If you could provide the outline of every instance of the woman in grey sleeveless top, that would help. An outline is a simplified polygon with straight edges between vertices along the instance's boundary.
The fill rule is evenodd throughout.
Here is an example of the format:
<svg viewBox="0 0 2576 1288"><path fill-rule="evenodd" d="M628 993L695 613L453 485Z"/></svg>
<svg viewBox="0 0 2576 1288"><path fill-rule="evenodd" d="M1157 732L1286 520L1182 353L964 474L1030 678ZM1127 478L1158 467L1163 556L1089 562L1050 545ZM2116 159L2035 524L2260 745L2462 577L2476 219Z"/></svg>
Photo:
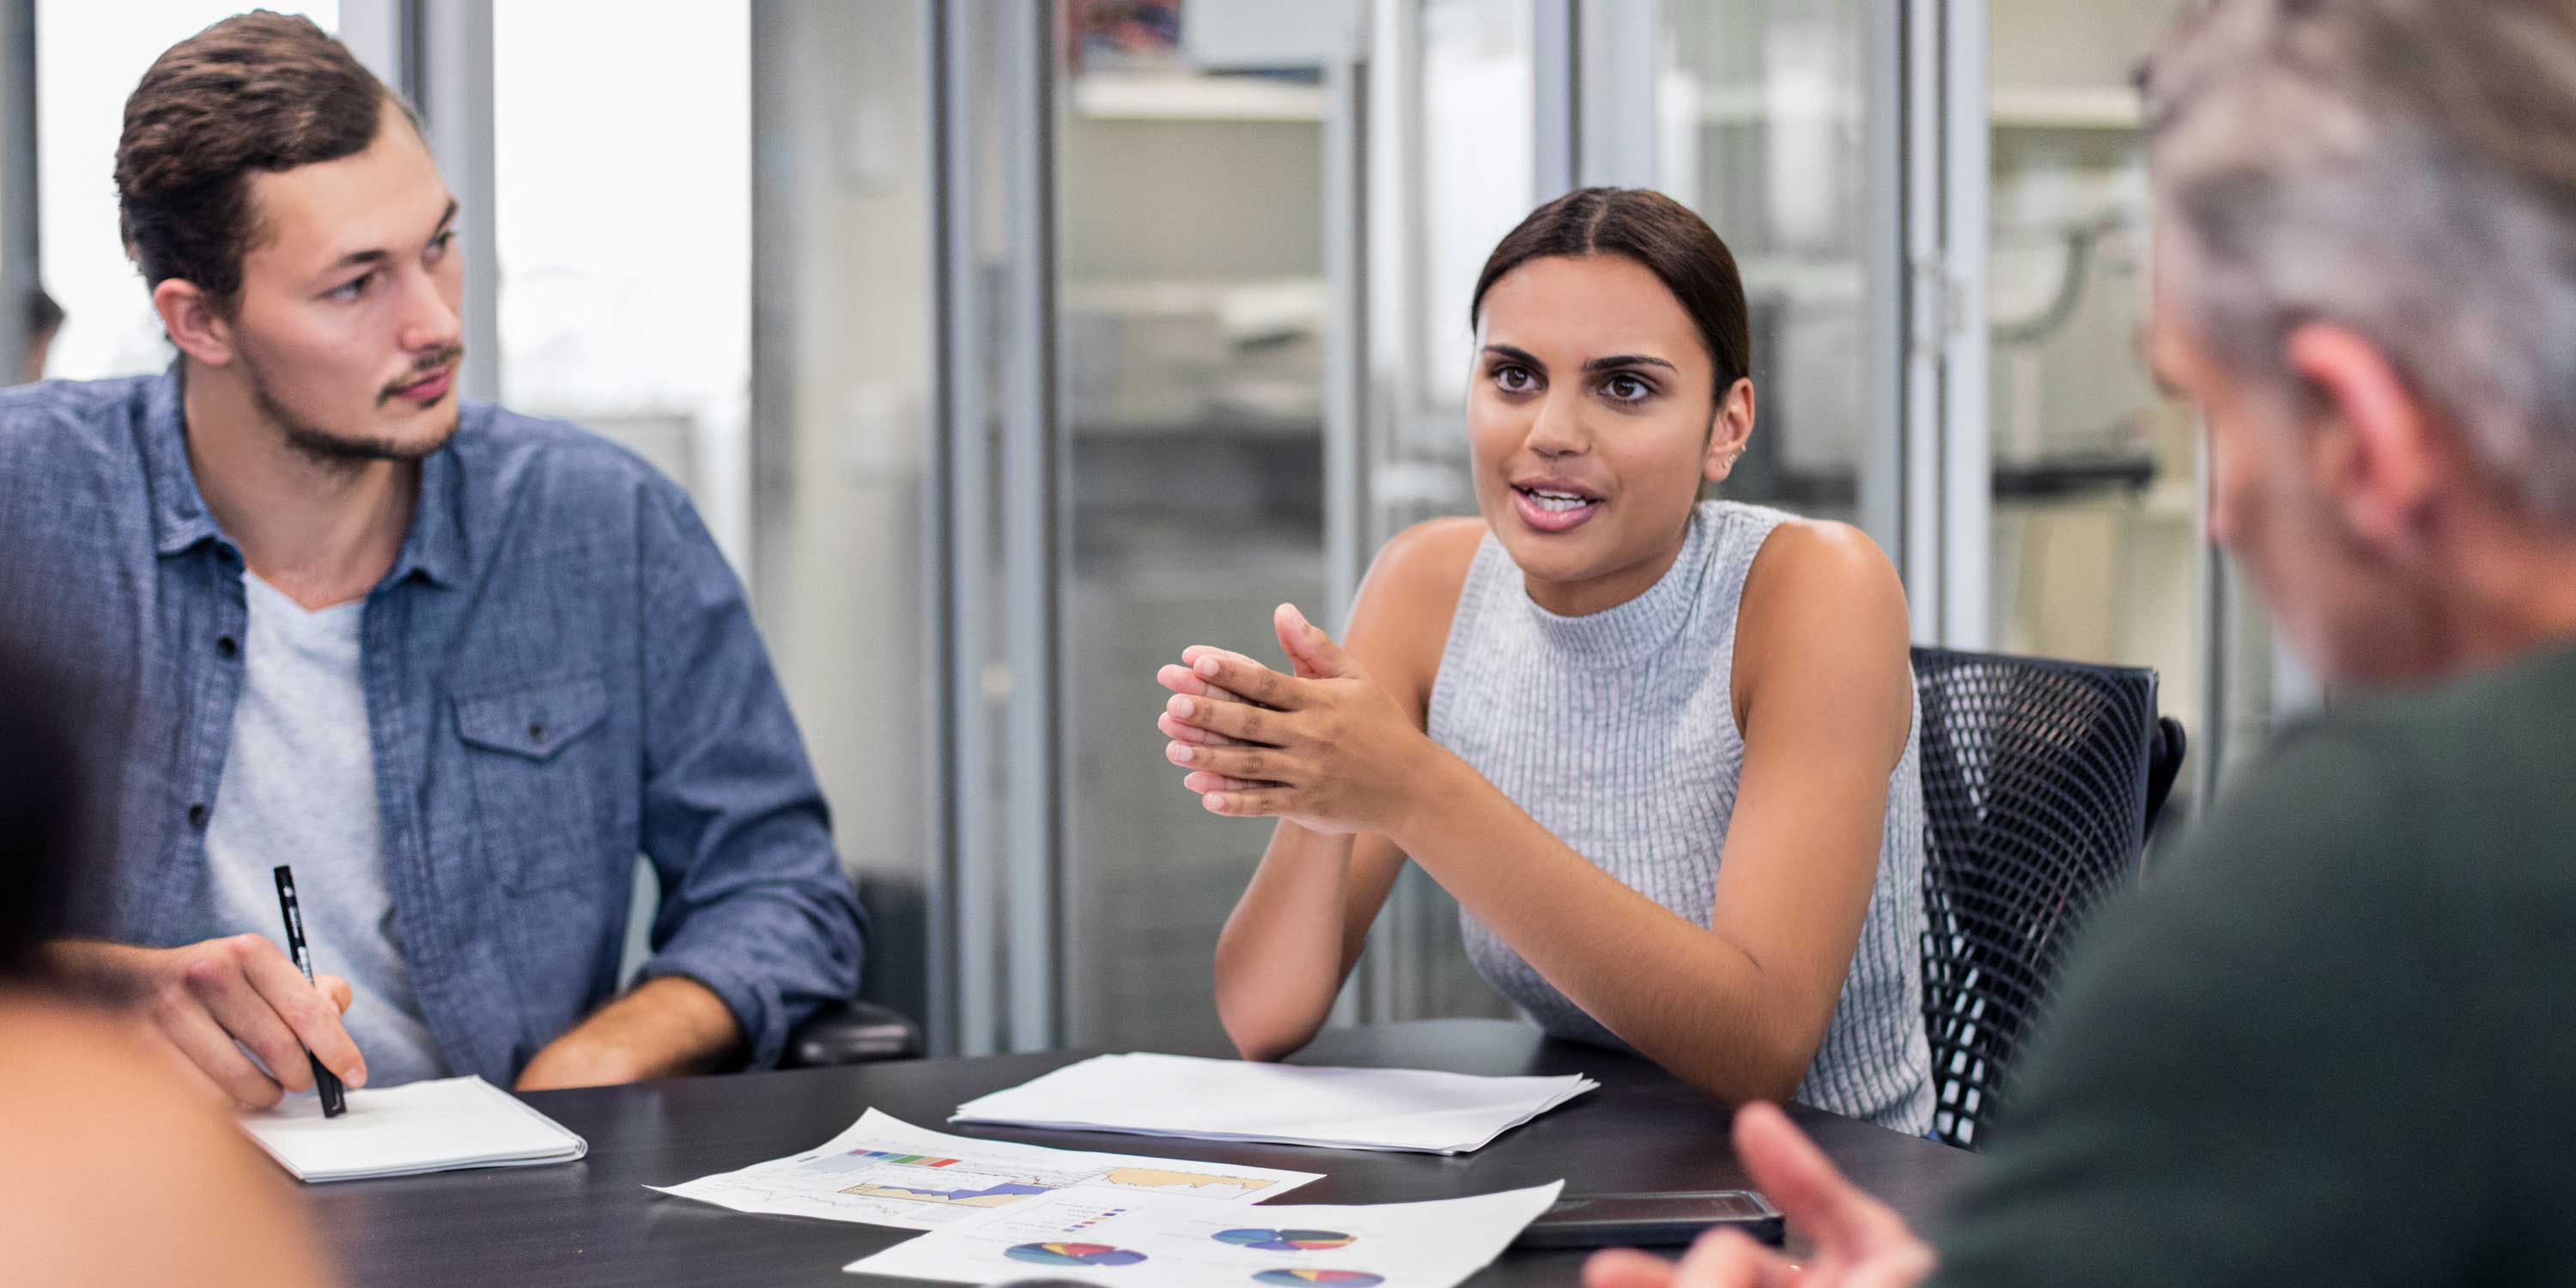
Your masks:
<svg viewBox="0 0 2576 1288"><path fill-rule="evenodd" d="M1932 1096L1920 1008L1922 830L1904 597L1887 559L1854 529L1696 495L1729 473L1755 421L1743 292L1730 252L1696 215L1654 192L1589 188L1541 207L1495 249L1470 304L1479 347L1467 412L1480 517L1420 524L1380 551L1339 645L1286 605L1274 622L1293 676L1224 650L1196 647L1158 677L1174 694L1160 720L1170 757L1213 813L1280 819L1266 855L1220 938L1215 969L1220 1018L1243 1055L1274 1059L1301 1047L1322 1024L1395 877L1408 857L1459 899L1470 957L1482 975L1551 1035L1639 1051L1725 1100L1793 1099L1914 1133L1929 1126Z"/></svg>

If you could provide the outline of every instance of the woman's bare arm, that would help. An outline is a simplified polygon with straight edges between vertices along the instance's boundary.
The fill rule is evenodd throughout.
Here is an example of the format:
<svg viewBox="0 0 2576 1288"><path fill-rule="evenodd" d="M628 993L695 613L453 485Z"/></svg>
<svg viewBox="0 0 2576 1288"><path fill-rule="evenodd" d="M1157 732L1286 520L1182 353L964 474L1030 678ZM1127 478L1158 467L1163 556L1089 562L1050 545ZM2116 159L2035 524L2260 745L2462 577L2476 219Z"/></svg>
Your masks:
<svg viewBox="0 0 2576 1288"><path fill-rule="evenodd" d="M1221 1022L1240 1053L1251 1059L1278 1059L1304 1046L1322 1026L1402 866L1405 856L1381 835L1326 833L1281 820L1256 871L1220 935L1215 958L1216 999ZM1479 520L1438 520L1412 528L1387 543L1355 599L1347 637L1353 655L1366 659L1419 730L1426 724L1430 689L1464 577L1484 528ZM1206 689L1185 671L1166 680L1182 692L1204 693Z"/></svg>

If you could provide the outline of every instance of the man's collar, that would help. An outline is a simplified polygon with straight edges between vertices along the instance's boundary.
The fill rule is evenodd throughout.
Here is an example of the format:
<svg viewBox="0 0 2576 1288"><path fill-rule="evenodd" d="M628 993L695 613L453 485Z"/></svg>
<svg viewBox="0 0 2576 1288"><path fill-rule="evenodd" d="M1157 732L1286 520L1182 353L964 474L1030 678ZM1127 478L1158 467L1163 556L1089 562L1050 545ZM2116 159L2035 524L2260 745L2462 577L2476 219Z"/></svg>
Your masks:
<svg viewBox="0 0 2576 1288"><path fill-rule="evenodd" d="M231 544L213 518L195 481L186 446L184 386L179 360L150 385L142 446L157 553L164 556L182 553L207 540ZM461 518L463 481L452 442L421 461L418 492L410 525L394 564L383 584L396 584L415 574L446 588L464 585L471 552ZM464 433L468 421L479 421L482 408L467 408L461 415L458 433Z"/></svg>
<svg viewBox="0 0 2576 1288"><path fill-rule="evenodd" d="M146 421L141 445L150 495L156 553L165 556L181 553L207 540L224 541L196 485L186 447L183 385L180 360L176 360L150 387L146 402Z"/></svg>
<svg viewBox="0 0 2576 1288"><path fill-rule="evenodd" d="M417 494L409 529L385 584L397 584L415 574L443 588L454 589L465 584L470 553L469 540L462 521L463 479L452 441L421 461ZM462 410L456 434L466 433L467 422L479 419L476 408Z"/></svg>

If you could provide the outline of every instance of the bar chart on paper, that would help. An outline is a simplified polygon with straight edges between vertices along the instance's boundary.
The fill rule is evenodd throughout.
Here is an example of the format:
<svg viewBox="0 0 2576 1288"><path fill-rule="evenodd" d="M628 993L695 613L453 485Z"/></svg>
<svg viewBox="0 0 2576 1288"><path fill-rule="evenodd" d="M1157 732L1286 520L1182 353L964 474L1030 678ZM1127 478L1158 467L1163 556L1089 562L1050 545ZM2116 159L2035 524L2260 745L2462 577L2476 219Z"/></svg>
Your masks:
<svg viewBox="0 0 2576 1288"><path fill-rule="evenodd" d="M1063 1190L1077 1190L1107 1201L1122 1195L1167 1195L1230 1204L1257 1202L1316 1179L1315 1174L1235 1166L1200 1166L1173 1160L1061 1150L926 1132L872 1110L852 1128L813 1151L665 1188L660 1191L740 1210L820 1217L913 1229L931 1229L992 1209L1008 1207Z"/></svg>

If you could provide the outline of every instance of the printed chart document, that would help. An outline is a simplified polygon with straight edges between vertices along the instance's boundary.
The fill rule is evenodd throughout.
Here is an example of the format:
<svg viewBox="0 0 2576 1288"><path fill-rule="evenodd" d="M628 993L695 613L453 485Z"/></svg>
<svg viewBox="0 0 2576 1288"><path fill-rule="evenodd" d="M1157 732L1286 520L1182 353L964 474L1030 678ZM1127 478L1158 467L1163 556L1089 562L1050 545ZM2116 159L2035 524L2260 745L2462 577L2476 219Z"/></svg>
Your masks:
<svg viewBox="0 0 2576 1288"><path fill-rule="evenodd" d="M1477 1150L1501 1134L1599 1085L1581 1075L1493 1077L1413 1070L1301 1066L1151 1054L1126 1054L1095 1057L959 1106L950 1122L1144 1134L1208 1140L1277 1143L1334 1148L1457 1153Z"/></svg>
<svg viewBox="0 0 2576 1288"><path fill-rule="evenodd" d="M673 1186L648 1188L741 1211L813 1217L923 1230L954 1224L1061 1191L1074 1191L1111 1205L1142 1196L1165 1196L1207 1207L1258 1202L1321 1178L1319 1174L1064 1150L954 1136L920 1129L871 1108L856 1124L814 1150Z"/></svg>
<svg viewBox="0 0 2576 1288"><path fill-rule="evenodd" d="M1476 1197L1403 1204L1259 1207L1229 1210L1159 1195L1122 1199L1069 1190L922 1236L844 1267L849 1272L979 1284L1016 1279L1069 1280L1150 1288L1207 1288L1211 1285L1338 1285L1342 1288L1451 1288L1493 1260L1526 1225L1556 1200L1561 1183Z"/></svg>
<svg viewBox="0 0 2576 1288"><path fill-rule="evenodd" d="M529 1106L475 1075L348 1091L344 1115L326 1120L316 1095L292 1096L275 1108L243 1114L241 1124L254 1141L301 1181L315 1182L408 1175L482 1167L539 1165L581 1159L587 1142Z"/></svg>

